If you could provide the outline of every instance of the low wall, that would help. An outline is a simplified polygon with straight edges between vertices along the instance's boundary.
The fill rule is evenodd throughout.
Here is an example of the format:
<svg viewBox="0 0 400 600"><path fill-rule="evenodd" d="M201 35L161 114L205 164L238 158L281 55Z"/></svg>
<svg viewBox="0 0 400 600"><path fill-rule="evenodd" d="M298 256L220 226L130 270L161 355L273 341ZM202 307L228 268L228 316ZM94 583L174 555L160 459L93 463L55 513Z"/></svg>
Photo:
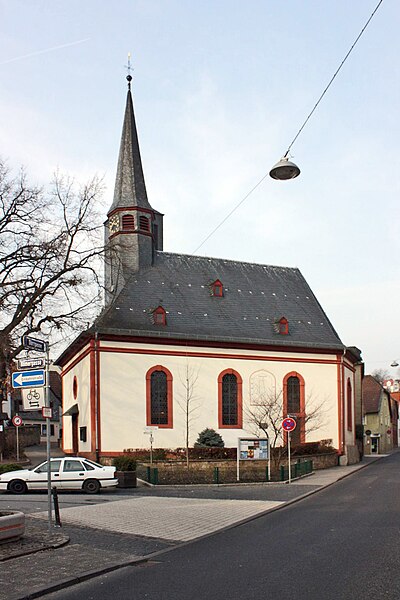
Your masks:
<svg viewBox="0 0 400 600"><path fill-rule="evenodd" d="M28 425L19 427L18 438L19 436L19 446L20 454L24 448L32 445L36 445L40 443L40 425ZM7 427L0 435L2 439L0 448L4 456L16 456L16 427Z"/></svg>
<svg viewBox="0 0 400 600"><path fill-rule="evenodd" d="M235 483L237 479L237 462L230 460L225 460L203 461L190 461L188 469L185 462L175 461L157 461L152 463L139 463L137 467L137 476L142 479L147 480L147 468L150 467L158 469L158 484L162 485L226 483ZM267 474L268 460L252 461L240 461L240 482L267 482ZM338 465L338 457L336 451L334 453L296 457L292 462L308 460L312 460L314 470L328 468ZM277 470L272 473L272 480L279 481L279 471ZM286 461L282 460L280 464L287 465ZM215 472L218 467L218 474Z"/></svg>

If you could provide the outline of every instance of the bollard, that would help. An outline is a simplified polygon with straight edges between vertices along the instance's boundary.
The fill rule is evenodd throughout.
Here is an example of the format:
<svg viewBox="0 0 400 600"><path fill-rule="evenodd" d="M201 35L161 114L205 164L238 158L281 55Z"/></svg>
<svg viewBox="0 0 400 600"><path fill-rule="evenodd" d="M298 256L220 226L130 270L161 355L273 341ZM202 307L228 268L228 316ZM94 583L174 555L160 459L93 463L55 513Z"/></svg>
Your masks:
<svg viewBox="0 0 400 600"><path fill-rule="evenodd" d="M215 484L219 484L219 467L214 467L213 479Z"/></svg>
<svg viewBox="0 0 400 600"><path fill-rule="evenodd" d="M158 468L153 468L152 471L152 482L154 485L158 485Z"/></svg>
<svg viewBox="0 0 400 600"><path fill-rule="evenodd" d="M147 466L146 469L147 482L150 483L151 483L151 467Z"/></svg>
<svg viewBox="0 0 400 600"><path fill-rule="evenodd" d="M285 480L285 469L283 465L281 465L280 468L280 480L283 481Z"/></svg>
<svg viewBox="0 0 400 600"><path fill-rule="evenodd" d="M266 470L266 482L269 482L269 470L267 465Z"/></svg>
<svg viewBox="0 0 400 600"><path fill-rule="evenodd" d="M52 492L54 508L55 520L55 527L62 527L60 516L59 505L58 499L57 488L56 487L52 487L51 494Z"/></svg>

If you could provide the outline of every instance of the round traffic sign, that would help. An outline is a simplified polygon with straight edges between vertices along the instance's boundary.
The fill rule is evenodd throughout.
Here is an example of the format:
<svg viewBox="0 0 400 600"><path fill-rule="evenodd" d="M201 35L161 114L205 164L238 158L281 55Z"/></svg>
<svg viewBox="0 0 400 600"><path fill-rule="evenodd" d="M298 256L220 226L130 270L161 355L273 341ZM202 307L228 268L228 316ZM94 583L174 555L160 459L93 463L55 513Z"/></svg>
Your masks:
<svg viewBox="0 0 400 600"><path fill-rule="evenodd" d="M286 417L282 422L282 427L285 431L289 432L293 431L296 427L297 424L295 419L294 419L290 417Z"/></svg>
<svg viewBox="0 0 400 600"><path fill-rule="evenodd" d="M19 416L17 415L12 418L12 422L15 427L18 427L22 425L22 418Z"/></svg>

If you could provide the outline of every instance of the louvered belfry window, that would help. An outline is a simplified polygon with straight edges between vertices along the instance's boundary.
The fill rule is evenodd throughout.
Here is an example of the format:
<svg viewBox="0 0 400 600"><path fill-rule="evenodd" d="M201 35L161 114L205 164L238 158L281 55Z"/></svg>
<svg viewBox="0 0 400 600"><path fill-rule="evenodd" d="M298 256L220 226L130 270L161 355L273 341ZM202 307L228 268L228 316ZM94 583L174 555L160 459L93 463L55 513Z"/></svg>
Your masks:
<svg viewBox="0 0 400 600"><path fill-rule="evenodd" d="M134 216L130 214L127 214L122 216L122 230L125 231L132 231L135 229L134 220Z"/></svg>
<svg viewBox="0 0 400 600"><path fill-rule="evenodd" d="M222 381L222 425L238 425L238 385L236 375L228 373L223 376Z"/></svg>
<svg viewBox="0 0 400 600"><path fill-rule="evenodd" d="M287 380L287 410L288 414L295 414L300 412L300 382L298 377L292 376Z"/></svg>
<svg viewBox="0 0 400 600"><path fill-rule="evenodd" d="M139 219L139 226L140 230L145 231L149 231L149 220L148 218L144 216L140 216Z"/></svg>
<svg viewBox="0 0 400 600"><path fill-rule="evenodd" d="M151 375L151 423L155 425L168 425L168 409L167 386L167 376L165 372L161 371L154 371Z"/></svg>

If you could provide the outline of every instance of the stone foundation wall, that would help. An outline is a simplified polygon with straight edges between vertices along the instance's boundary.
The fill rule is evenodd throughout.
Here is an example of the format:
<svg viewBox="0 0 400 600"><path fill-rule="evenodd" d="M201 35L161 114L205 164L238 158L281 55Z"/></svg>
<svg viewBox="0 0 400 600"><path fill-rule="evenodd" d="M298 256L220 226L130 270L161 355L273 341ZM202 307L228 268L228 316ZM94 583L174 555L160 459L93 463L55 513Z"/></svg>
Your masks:
<svg viewBox="0 0 400 600"><path fill-rule="evenodd" d="M157 461L152 464L146 463L139 463L137 469L137 476L142 479L147 480L147 467L158 468L158 485L195 484L232 483L237 482L237 462L230 460L203 461L191 461L188 469L185 462L171 461ZM267 471L268 461L240 461L240 482L267 482ZM297 461L312 460L314 470L328 468L338 465L338 457L336 452L334 453L296 457L292 464ZM279 481L279 470L272 473L272 480ZM285 460L280 463L286 465ZM218 474L214 471L218 467Z"/></svg>

